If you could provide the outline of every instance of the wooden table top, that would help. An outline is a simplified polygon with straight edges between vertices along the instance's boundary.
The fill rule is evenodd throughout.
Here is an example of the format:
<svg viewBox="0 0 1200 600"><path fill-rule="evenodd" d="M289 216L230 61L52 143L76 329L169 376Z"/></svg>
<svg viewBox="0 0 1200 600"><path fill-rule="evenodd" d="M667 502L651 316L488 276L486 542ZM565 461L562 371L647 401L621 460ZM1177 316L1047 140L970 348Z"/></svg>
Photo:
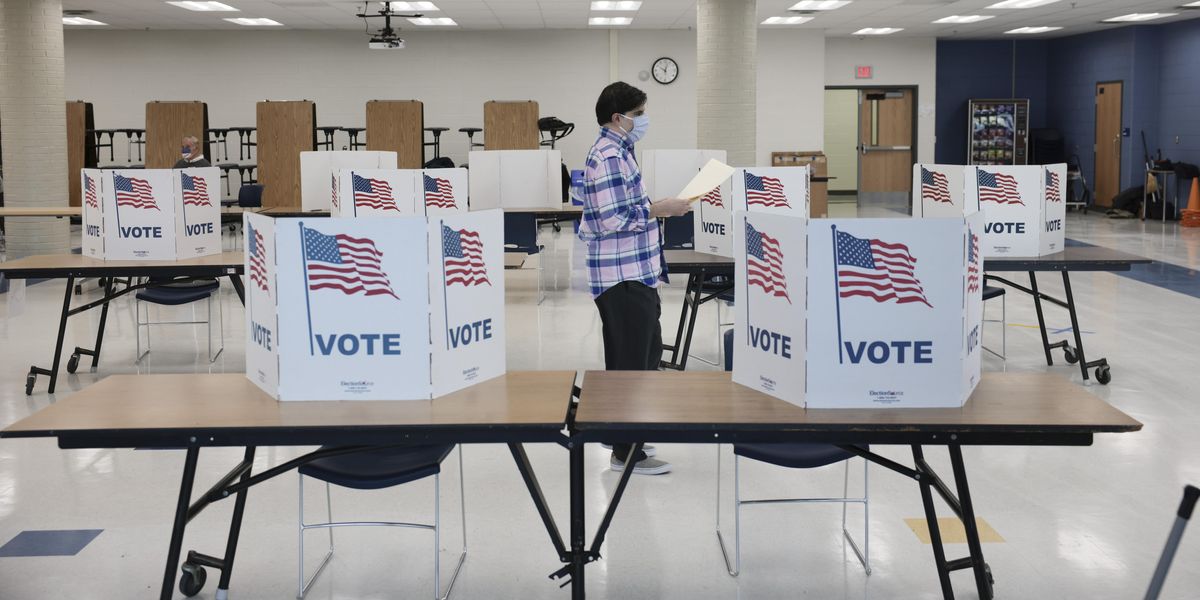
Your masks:
<svg viewBox="0 0 1200 600"><path fill-rule="evenodd" d="M543 427L552 432L560 430L565 422L575 377L573 371L550 371L542 372L512 372L430 401L277 401L240 374L113 375L43 409L0 432L0 437L67 437L90 433L138 439L138 434L167 433L198 435L218 433L228 439L241 431L283 430L316 432L333 429L345 433L391 430L393 435L404 428L468 428ZM324 443L310 439L302 443Z"/></svg>
<svg viewBox="0 0 1200 600"><path fill-rule="evenodd" d="M103 260L76 254L35 255L0 263L0 272L11 278L46 278L76 276L82 277L112 275L146 276L160 272L182 276L210 276L243 272L244 251L234 251L200 257L178 260Z"/></svg>
<svg viewBox="0 0 1200 600"><path fill-rule="evenodd" d="M1041 373L984 373L979 385L964 407L945 409L805 409L735 383L728 372L587 371L575 424L581 430L612 430L651 426L669 429L773 428L794 431L939 431L1032 433L1049 431L1067 433L1123 432L1140 430L1142 424L1064 377Z"/></svg>
<svg viewBox="0 0 1200 600"><path fill-rule="evenodd" d="M0 207L0 217L78 217L82 215L82 208L77 206L59 206L57 207Z"/></svg>

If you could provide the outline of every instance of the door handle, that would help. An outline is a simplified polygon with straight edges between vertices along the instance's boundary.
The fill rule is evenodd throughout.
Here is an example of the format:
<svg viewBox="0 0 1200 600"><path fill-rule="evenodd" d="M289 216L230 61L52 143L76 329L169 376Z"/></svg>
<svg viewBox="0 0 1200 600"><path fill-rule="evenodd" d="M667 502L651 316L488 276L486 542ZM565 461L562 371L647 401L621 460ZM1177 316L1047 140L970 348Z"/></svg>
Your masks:
<svg viewBox="0 0 1200 600"><path fill-rule="evenodd" d="M870 151L907 151L911 150L911 146L863 146L862 149L863 155Z"/></svg>

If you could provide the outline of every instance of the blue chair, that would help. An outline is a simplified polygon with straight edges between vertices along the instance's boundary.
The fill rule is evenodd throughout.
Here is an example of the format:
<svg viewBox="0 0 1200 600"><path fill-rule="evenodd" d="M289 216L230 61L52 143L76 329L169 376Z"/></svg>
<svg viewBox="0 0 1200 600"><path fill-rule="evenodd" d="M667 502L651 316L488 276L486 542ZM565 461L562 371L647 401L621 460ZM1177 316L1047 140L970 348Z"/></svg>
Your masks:
<svg viewBox="0 0 1200 600"><path fill-rule="evenodd" d="M250 207L262 207L262 201L261 201L263 190L263 185L255 183L242 185L239 189L238 198L238 206L245 208Z"/></svg>
<svg viewBox="0 0 1200 600"><path fill-rule="evenodd" d="M212 329L213 300L219 289L219 282L215 279L208 279L174 282L163 278L162 283L141 289L136 295L135 309L137 357L135 362L140 362L151 350L149 325L183 325L206 324L208 328L208 358L213 363L223 350L223 305L217 300L220 346L214 354L213 350ZM207 318L204 322L195 320L193 308L193 321L150 321L148 306L146 312L146 319L142 320L142 304L146 303L164 306L177 306L194 303L202 300L207 300ZM141 348L141 330L144 326L147 330L145 353Z"/></svg>
<svg viewBox="0 0 1200 600"><path fill-rule="evenodd" d="M412 528L430 530L434 533L434 570L433 583L436 600L447 600L466 558L465 492L463 482L463 463L461 445L458 454L460 485L460 505L462 512L462 550L449 583L443 594L440 583L440 513L440 480L441 464L454 448L452 444L383 448L331 456L312 461L299 468L299 539L298 598L304 598L333 555L333 528L352 526L378 526ZM388 488L424 479L430 476L434 478L434 524L384 521L350 521L336 522L332 519L330 484L352 489L367 490ZM304 523L304 482L305 476L325 482L325 493L327 501L327 521L323 523ZM329 548L313 576L306 580L304 572L304 534L307 529L327 528L329 532Z"/></svg>
<svg viewBox="0 0 1200 600"><path fill-rule="evenodd" d="M993 322L991 323L999 322L1001 325L1001 336L1002 340L1001 351L998 353L986 346L982 346L984 350L996 356L1006 362L1006 289L1002 287L985 285L982 291L982 295L984 303L984 314L986 317L986 311L987 301L997 298L1001 299L1001 307L1002 315L1000 320L983 318L984 323Z"/></svg>
<svg viewBox="0 0 1200 600"><path fill-rule="evenodd" d="M694 249L694 212L689 212L685 215L665 218L663 230L663 249Z"/></svg>
<svg viewBox="0 0 1200 600"><path fill-rule="evenodd" d="M871 574L869 555L869 462L863 459L863 493L861 497L849 497L850 459L856 455L831 444L811 443L750 443L746 444L734 444L734 507L735 511L734 536L734 557L731 561L721 529L720 517L721 479L721 445L717 450L717 495L716 530L718 540L728 573L735 578L739 575L741 567L741 510L743 505L788 504L799 503L842 503L842 533L863 567L867 575ZM791 469L813 469L841 462L846 464L842 496L826 498L779 498L742 500L740 493L740 461L743 458ZM849 532L847 526L847 504L862 504L864 511L864 537L861 549ZM724 334L725 370L732 370L734 333L731 329Z"/></svg>
<svg viewBox="0 0 1200 600"><path fill-rule="evenodd" d="M544 248L538 242L538 225L535 213L504 212L504 232L505 252L523 253L529 255L539 254ZM545 298L543 281L542 282L543 271L540 259L537 268L538 304L540 305Z"/></svg>

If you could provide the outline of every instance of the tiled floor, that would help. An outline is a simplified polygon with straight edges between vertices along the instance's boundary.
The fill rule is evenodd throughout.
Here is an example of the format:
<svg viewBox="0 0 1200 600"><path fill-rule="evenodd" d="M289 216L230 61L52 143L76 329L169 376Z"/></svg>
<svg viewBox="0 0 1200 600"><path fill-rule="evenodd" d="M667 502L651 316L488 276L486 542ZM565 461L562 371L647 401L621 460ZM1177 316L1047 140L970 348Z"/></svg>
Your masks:
<svg viewBox="0 0 1200 600"><path fill-rule="evenodd" d="M1143 280L1106 273L1080 273L1072 277L1091 356L1106 355L1114 367L1111 385L1082 384L1077 370L1067 365L1044 366L1031 302L1018 293L1008 297L1008 370L1050 372L1074 380L1147 424L1144 431L1128 435L1100 435L1091 448L969 447L965 452L977 510L1003 541L984 545L1000 598L1131 598L1143 595L1185 482L1200 483L1200 299L1171 289L1177 279ZM713 531L716 451L712 446L662 445L659 454L677 467L669 476L634 479L612 526L601 560L588 568L590 599L940 598L930 552L904 520L922 515L917 487L890 472L871 468L871 560L874 571L868 578L840 536L840 512L833 506L752 507L743 514L743 572L737 580L726 575ZM31 531L104 530L74 556L0 556L0 598L6 600L147 598L157 594L183 453L175 450L60 450L49 440L4 440L0 442L0 545ZM244 367L242 310L231 290L224 289L226 351L210 366L204 358L204 327L163 329L145 365L134 365L133 303L125 300L114 307L99 373L63 374L56 396L22 394L29 362L48 363L62 286L60 281L29 286L21 315L9 294L0 298L0 427L8 424L110 374L124 372L238 372ZM454 593L457 598L567 598L567 592L545 577L560 566L509 455L503 446L473 446L465 449L469 558ZM598 317L584 286L579 247L571 236L544 230L547 300L538 306L534 271L507 272L509 369L589 369L602 367ZM417 598L432 594L430 534L410 529L337 530L337 555L308 598ZM296 479L288 474L252 490L230 597L244 599L293 597L296 583ZM1068 218L1069 238L1143 254L1193 272L1200 269L1200 231L1071 213ZM431 480L397 489L365 492L334 489L335 518L430 518L432 509ZM746 495L828 495L841 491L841 467L799 473L743 462L742 483ZM539 446L530 452L561 526L566 524L566 454L557 446ZM1163 598L1192 599L1200 588L1200 530L1186 534ZM608 455L598 447L588 452L589 528L595 525L618 478L607 467ZM193 521L184 547L217 554L222 546L229 508L219 504ZM456 463L443 481L443 569L447 577L459 530ZM203 490L241 456L233 449L202 451L197 487ZM696 355L716 358L716 318L709 304L697 324ZM98 314L72 318L67 346L88 340ZM680 283L664 291L664 326L672 331L681 297ZM276 465L307 449L263 448L255 469ZM975 598L968 573L954 575L960 598ZM324 494L309 485L305 509L321 511ZM324 533L310 533L309 568L314 568ZM1047 315L1052 328L1068 328L1067 314L1054 308ZM881 453L908 463L907 449L882 447ZM944 452L932 452L934 466L949 469ZM213 598L216 574L212 572L202 598ZM861 520L851 508L851 528L860 536ZM1052 278L1045 278L1049 293L1062 293ZM1006 368L987 356L985 369Z"/></svg>

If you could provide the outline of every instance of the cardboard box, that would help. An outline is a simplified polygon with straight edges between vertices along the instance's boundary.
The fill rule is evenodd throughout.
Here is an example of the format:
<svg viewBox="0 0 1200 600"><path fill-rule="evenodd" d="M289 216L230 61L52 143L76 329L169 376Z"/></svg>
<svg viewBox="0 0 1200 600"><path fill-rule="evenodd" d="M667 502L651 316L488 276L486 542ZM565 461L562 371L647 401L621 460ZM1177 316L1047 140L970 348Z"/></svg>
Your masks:
<svg viewBox="0 0 1200 600"><path fill-rule="evenodd" d="M116 260L172 260L215 254L221 251L220 228L220 174L218 168L81 170L81 184L83 192L83 254L97 258Z"/></svg>
<svg viewBox="0 0 1200 600"><path fill-rule="evenodd" d="M552 210L561 209L563 204L561 152L556 150L495 150L491 151L473 151L469 153L470 210L505 209L533 209Z"/></svg>
<svg viewBox="0 0 1200 600"><path fill-rule="evenodd" d="M639 161L644 189L652 202L665 198L675 198L710 160L728 161L724 150L666 149L666 150L644 150ZM693 203L693 238L695 250L723 256L732 256L732 234L730 230L732 221L731 202L731 182L727 181Z"/></svg>
<svg viewBox="0 0 1200 600"><path fill-rule="evenodd" d="M331 215L350 217L425 215L452 214L466 212L468 203L468 175L466 169L454 168L450 169L407 170L395 169L343 169L336 175L331 203Z"/></svg>
<svg viewBox="0 0 1200 600"><path fill-rule="evenodd" d="M427 400L505 373L503 226L500 210L451 215L344 219L277 219L245 213L247 293L247 377L279 400Z"/></svg>
<svg viewBox="0 0 1200 600"><path fill-rule="evenodd" d="M734 380L794 404L814 408L908 408L962 406L980 379L979 331L982 317L982 259L979 247L983 223L981 213L948 219L805 219L765 213L740 212L735 215L737 286Z"/></svg>
<svg viewBox="0 0 1200 600"><path fill-rule="evenodd" d="M914 165L913 197L920 200L913 203L913 216L946 216L981 211L985 218L982 251L985 257L1038 256L1062 251L1065 241L1065 197L1066 164L1050 165L994 166ZM944 201L943 183L949 192L949 202Z"/></svg>
<svg viewBox="0 0 1200 600"><path fill-rule="evenodd" d="M300 153L301 181L301 206L304 211L332 210L333 195L337 193L337 183L338 173L344 169L397 169L397 153L388 151L306 151Z"/></svg>

